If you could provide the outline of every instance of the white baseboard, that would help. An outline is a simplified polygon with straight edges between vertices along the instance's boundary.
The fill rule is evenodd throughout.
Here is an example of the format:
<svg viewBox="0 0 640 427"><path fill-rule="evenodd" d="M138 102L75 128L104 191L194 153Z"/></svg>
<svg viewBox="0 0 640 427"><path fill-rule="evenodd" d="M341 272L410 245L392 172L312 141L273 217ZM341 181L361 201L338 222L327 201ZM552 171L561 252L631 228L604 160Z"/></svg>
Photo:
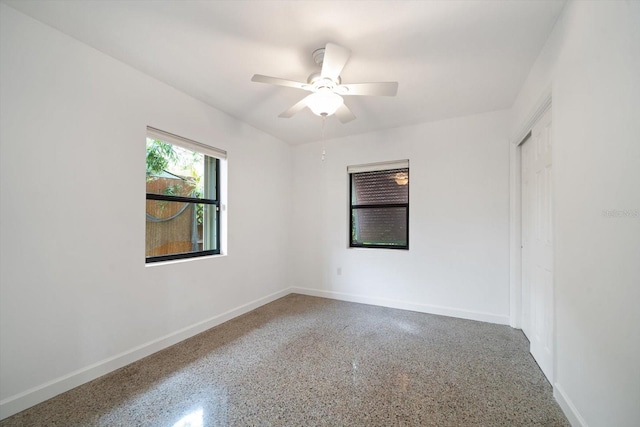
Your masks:
<svg viewBox="0 0 640 427"><path fill-rule="evenodd" d="M564 391L561 385L555 382L553 393L554 397L558 403L565 415L569 421L572 427L588 427L586 422L579 413L577 409L569 398Z"/></svg>
<svg viewBox="0 0 640 427"><path fill-rule="evenodd" d="M258 299L216 316L210 318L124 352L63 376L0 401L0 420L10 416L62 393L143 358L218 325L291 293L291 289L285 289Z"/></svg>
<svg viewBox="0 0 640 427"><path fill-rule="evenodd" d="M421 304L405 301L351 294L339 292L296 287L294 287L289 290L294 293L360 303L387 307L439 315L479 321L497 324L508 325L510 320L509 315L498 315L492 314L431 305Z"/></svg>

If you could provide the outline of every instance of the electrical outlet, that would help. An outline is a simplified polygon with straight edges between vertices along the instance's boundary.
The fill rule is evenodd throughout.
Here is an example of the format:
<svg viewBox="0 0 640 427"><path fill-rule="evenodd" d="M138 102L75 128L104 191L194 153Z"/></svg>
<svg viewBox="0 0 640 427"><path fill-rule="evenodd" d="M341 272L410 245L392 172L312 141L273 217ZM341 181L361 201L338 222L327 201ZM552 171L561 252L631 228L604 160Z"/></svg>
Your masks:
<svg viewBox="0 0 640 427"><path fill-rule="evenodd" d="M342 269L343 268L339 267L337 269L337 274L339 277L342 273Z"/></svg>

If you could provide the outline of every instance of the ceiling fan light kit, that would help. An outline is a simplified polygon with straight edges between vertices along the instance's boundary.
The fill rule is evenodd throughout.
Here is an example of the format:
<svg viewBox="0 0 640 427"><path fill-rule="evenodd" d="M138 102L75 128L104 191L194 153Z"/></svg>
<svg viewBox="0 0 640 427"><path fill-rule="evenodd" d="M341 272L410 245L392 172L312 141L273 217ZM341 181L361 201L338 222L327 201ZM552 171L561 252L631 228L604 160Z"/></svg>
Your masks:
<svg viewBox="0 0 640 427"><path fill-rule="evenodd" d="M306 99L306 105L313 113L319 116L328 116L333 115L336 111L344 102L343 98L339 95L333 92L326 90L322 90L309 95Z"/></svg>
<svg viewBox="0 0 640 427"><path fill-rule="evenodd" d="M346 105L342 96L350 95L365 96L393 96L397 94L398 82L388 82L352 84L343 84L340 75L350 56L351 51L344 47L328 42L324 48L316 49L312 55L315 63L321 66L321 71L312 73L308 78L306 83L255 74L251 81L302 89L312 93L279 115L279 117L288 118L307 107L316 115L325 117L335 115L343 124L352 120L356 117Z"/></svg>

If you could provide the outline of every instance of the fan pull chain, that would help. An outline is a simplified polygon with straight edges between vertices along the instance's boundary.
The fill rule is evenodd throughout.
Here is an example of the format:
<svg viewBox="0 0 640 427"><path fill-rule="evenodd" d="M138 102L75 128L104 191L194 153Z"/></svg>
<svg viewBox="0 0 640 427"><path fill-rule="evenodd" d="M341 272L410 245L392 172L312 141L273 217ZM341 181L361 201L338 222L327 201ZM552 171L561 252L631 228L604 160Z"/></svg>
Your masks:
<svg viewBox="0 0 640 427"><path fill-rule="evenodd" d="M326 155L324 143L325 137L325 127L326 115L322 115L322 124L321 135L323 143L322 151L322 155L321 159L324 163Z"/></svg>

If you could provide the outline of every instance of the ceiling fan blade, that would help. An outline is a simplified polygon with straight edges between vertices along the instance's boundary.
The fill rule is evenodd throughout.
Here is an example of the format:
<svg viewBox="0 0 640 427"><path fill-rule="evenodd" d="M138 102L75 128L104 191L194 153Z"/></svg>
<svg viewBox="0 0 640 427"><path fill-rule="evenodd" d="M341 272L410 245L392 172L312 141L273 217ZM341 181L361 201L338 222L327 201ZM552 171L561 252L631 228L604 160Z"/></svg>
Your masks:
<svg viewBox="0 0 640 427"><path fill-rule="evenodd" d="M252 77L251 81L264 83L281 86L291 87L300 89L309 90L309 86L305 83L273 77L256 74Z"/></svg>
<svg viewBox="0 0 640 427"><path fill-rule="evenodd" d="M283 112L278 116L281 118L289 118L305 108L307 105L307 99L312 95L309 95L298 102L288 109Z"/></svg>
<svg viewBox="0 0 640 427"><path fill-rule="evenodd" d="M356 117L351 111L345 104L342 104L336 111L334 114L339 119L341 123L346 123L355 119Z"/></svg>
<svg viewBox="0 0 640 427"><path fill-rule="evenodd" d="M397 94L398 86L398 82L381 82L377 83L344 84L339 86L337 92L342 95L387 96L394 96ZM341 90L343 88L347 89L345 91Z"/></svg>
<svg viewBox="0 0 640 427"><path fill-rule="evenodd" d="M329 78L335 81L339 76L342 70L346 64L350 56L351 52L349 49L332 43L326 43L321 74L321 78Z"/></svg>

